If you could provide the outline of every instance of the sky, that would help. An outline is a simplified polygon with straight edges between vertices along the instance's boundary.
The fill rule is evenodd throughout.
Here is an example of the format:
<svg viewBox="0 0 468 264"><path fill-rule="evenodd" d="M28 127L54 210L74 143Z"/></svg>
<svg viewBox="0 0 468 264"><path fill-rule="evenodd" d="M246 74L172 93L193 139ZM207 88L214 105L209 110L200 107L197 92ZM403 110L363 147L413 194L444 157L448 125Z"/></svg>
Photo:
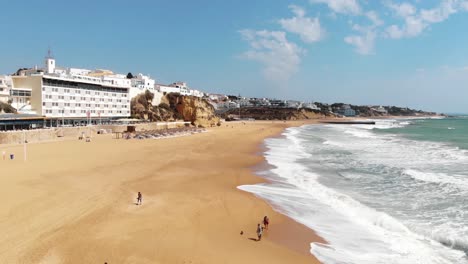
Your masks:
<svg viewBox="0 0 468 264"><path fill-rule="evenodd" d="M0 0L3 12L0 18L0 74L10 74L23 67L42 66L49 46L59 66L95 69L108 69L121 73L143 73L155 78L158 83L168 84L177 81L186 81L189 86L208 92L331 103L338 102L367 105L394 105L447 113L468 113L468 0L276 0L249 0L227 1L223 0L109 1L28 1Z"/></svg>

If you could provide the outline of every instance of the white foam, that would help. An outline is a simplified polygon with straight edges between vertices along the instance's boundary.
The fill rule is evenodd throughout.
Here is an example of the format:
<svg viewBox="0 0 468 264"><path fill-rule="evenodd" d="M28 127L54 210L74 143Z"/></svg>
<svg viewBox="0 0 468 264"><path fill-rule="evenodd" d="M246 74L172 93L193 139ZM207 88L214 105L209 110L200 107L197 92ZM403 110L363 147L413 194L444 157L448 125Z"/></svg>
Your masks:
<svg viewBox="0 0 468 264"><path fill-rule="evenodd" d="M441 184L449 184L463 189L468 190L468 180L466 177L465 179L463 175L450 175L443 173L438 173L424 172L412 169L408 169L404 171L404 175L405 174L417 180L434 183Z"/></svg>
<svg viewBox="0 0 468 264"><path fill-rule="evenodd" d="M375 138L375 136L369 131L357 129L347 129L349 130L345 130L344 133L352 135L356 137L363 138Z"/></svg>
<svg viewBox="0 0 468 264"><path fill-rule="evenodd" d="M272 172L278 177L277 181L285 184L267 184L238 186L239 189L250 192L269 201L275 209L290 216L299 222L313 229L330 244L326 245L316 243L311 244L311 252L324 263L379 263L412 264L420 263L429 264L468 263L461 251L449 249L436 241L426 236L412 232L400 221L384 213L363 205L349 196L327 187L319 183L320 175L312 172L297 160L312 155L305 152L304 142L298 136L303 128L287 129L284 139L269 139L266 144L269 149L265 154L269 164L274 165ZM368 147L375 148L376 144L380 146L386 141L373 135L369 138L366 130L361 135L362 140L358 142L342 141L336 138L332 140L328 139L322 144L327 145L338 145L342 147L353 148L357 145L365 152ZM354 174L344 174L344 177L360 178ZM397 162L404 157L394 160L390 159L390 163ZM359 127L352 130L345 128L352 135L349 131L359 131ZM411 151L403 155L411 155ZM364 143L369 145L363 147ZM389 150L385 149L382 153Z"/></svg>

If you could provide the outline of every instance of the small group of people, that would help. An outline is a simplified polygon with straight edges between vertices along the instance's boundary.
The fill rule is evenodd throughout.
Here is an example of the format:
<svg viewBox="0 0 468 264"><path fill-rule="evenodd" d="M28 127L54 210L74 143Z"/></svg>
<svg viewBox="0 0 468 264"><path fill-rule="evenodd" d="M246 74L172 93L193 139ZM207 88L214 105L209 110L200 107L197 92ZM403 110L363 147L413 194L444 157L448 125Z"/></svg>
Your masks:
<svg viewBox="0 0 468 264"><path fill-rule="evenodd" d="M269 219L268 216L264 216L263 221L263 226L259 223L257 227L257 234L258 238L257 241L261 241L261 240L263 233L263 229L268 230L269 223Z"/></svg>

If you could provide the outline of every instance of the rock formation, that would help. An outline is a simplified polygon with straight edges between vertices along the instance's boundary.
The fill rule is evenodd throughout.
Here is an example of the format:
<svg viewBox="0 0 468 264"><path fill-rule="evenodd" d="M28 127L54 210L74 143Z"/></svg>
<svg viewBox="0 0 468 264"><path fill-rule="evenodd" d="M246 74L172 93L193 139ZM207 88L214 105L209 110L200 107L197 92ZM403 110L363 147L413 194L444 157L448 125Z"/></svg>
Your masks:
<svg viewBox="0 0 468 264"><path fill-rule="evenodd" d="M152 106L153 94L147 90L146 92L138 95L131 100L131 112L133 117L153 121L172 121L181 120L192 123L192 125L204 127L214 126L218 124L220 121L219 117L215 115L215 112L213 106L203 99L191 96L185 96L175 93L171 93L167 94L161 98L161 103L157 106Z"/></svg>
<svg viewBox="0 0 468 264"><path fill-rule="evenodd" d="M260 107L251 107L247 108L241 108L240 112L241 118L252 118L258 120L296 120L313 119L322 118L326 116L318 111L314 111L310 109L300 108L302 109L290 108L282 108ZM239 109L232 109L223 114L223 117L227 120L233 117L238 117L239 113Z"/></svg>
<svg viewBox="0 0 468 264"><path fill-rule="evenodd" d="M18 111L10 105L6 103L2 102L0 102L0 113L15 113Z"/></svg>

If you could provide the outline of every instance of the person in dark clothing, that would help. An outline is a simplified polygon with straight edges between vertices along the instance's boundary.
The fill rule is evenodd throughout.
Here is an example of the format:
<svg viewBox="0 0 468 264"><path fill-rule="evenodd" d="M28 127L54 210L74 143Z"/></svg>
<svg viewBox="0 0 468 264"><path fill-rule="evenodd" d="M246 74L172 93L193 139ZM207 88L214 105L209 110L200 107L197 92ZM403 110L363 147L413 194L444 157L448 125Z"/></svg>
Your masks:
<svg viewBox="0 0 468 264"><path fill-rule="evenodd" d="M142 204L142 196L141 192L138 192L137 200L137 204L140 205Z"/></svg>
<svg viewBox="0 0 468 264"><path fill-rule="evenodd" d="M263 222L265 230L268 230L269 220L270 219L266 216L264 216Z"/></svg>

